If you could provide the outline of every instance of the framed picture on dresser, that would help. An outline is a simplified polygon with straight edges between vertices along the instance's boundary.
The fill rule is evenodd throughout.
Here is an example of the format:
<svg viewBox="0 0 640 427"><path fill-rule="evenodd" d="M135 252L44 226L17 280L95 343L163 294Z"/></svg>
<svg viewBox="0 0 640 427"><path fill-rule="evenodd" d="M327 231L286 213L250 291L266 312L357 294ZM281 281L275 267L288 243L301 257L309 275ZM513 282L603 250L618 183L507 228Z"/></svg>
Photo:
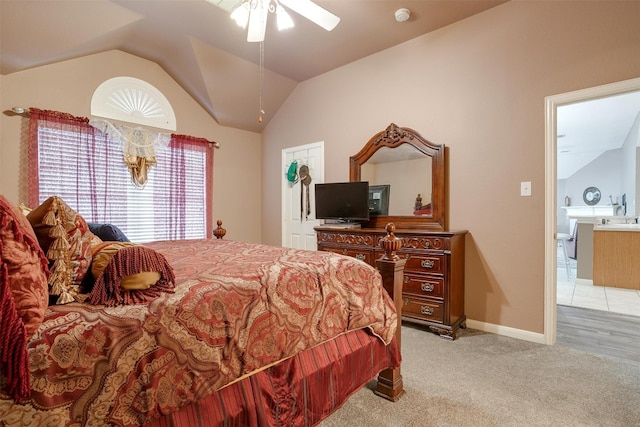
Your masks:
<svg viewBox="0 0 640 427"><path fill-rule="evenodd" d="M369 211L370 215L388 215L389 207L389 201L390 185L369 185Z"/></svg>

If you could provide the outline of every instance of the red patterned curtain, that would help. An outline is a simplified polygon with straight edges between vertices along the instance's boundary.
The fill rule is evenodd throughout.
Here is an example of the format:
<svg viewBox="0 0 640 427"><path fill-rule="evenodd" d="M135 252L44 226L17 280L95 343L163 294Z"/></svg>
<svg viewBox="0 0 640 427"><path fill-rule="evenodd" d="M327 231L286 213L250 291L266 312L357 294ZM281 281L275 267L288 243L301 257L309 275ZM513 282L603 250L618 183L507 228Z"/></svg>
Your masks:
<svg viewBox="0 0 640 427"><path fill-rule="evenodd" d="M60 197L77 210L89 221L98 222L119 211L117 206L126 202L126 198L115 187L115 183L124 181L109 173L123 162L116 156L118 147L111 143L105 135L95 131L86 117L76 117L66 113L30 108L29 113L28 158L28 202L31 207L36 207L50 196L55 195Z"/></svg>
<svg viewBox="0 0 640 427"><path fill-rule="evenodd" d="M161 175L155 174L156 184L154 188L154 199L163 200L166 208L154 211L154 221L166 224L168 240L184 239L191 234L190 230L204 227L207 232L207 237L213 237L212 205L213 169L214 148L213 143L205 139L186 135L172 134L167 152L158 155L158 168L164 168L166 172Z"/></svg>

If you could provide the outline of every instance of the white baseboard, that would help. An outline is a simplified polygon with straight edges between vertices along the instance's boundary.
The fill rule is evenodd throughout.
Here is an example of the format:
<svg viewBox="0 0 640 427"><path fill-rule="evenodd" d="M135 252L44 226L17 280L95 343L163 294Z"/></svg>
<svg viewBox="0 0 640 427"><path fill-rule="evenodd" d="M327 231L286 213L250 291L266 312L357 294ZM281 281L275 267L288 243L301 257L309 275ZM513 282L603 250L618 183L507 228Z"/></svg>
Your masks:
<svg viewBox="0 0 640 427"><path fill-rule="evenodd" d="M587 285L593 286L593 280L591 279L586 279L576 278L575 282L576 284Z"/></svg>
<svg viewBox="0 0 640 427"><path fill-rule="evenodd" d="M546 344L544 334L540 333L536 333L529 331L517 329L505 326L499 325L467 319L466 322L467 327L485 332L501 335L536 343L542 344Z"/></svg>

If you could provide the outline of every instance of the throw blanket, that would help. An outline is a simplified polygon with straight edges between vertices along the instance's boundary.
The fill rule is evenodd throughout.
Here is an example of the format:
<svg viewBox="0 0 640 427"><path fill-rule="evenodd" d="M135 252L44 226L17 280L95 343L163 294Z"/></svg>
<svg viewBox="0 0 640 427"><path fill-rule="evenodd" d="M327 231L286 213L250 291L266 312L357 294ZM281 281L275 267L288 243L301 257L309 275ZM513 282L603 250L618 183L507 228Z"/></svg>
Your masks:
<svg viewBox="0 0 640 427"><path fill-rule="evenodd" d="M131 426L144 424L145 420L169 413L213 393L231 382L351 330L366 328L388 344L394 336L397 319L392 301L383 289L380 276L373 268L355 259L326 252L315 252L220 240L158 242L147 245L163 254L174 270L176 280L175 293L164 293L148 304L109 307L78 303L49 307L45 321L28 343L32 381L32 396L21 404L14 403L4 392L0 393L0 424L23 425L27 420L33 425L106 425Z"/></svg>

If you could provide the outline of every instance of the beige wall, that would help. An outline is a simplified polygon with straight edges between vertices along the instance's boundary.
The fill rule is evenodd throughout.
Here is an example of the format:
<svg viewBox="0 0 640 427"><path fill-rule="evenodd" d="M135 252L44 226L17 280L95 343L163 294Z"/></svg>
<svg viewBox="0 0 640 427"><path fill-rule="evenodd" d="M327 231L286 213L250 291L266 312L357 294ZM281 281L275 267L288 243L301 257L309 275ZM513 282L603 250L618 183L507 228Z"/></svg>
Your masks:
<svg viewBox="0 0 640 427"><path fill-rule="evenodd" d="M219 142L223 148L215 150L214 165L214 220L221 219L230 239L254 242L260 242L262 224L257 220L261 215L261 138L260 134L219 126L158 64L115 50L3 76L0 81L0 144L0 192L16 203L26 198L20 183L25 179L20 177L25 173L21 163L21 128L28 121L20 116L11 116L6 113L12 106L32 107L60 111L79 116L90 116L90 102L94 91L104 81L115 76L129 76L142 79L156 87L167 97L175 111L177 123L177 133L202 137Z"/></svg>
<svg viewBox="0 0 640 427"><path fill-rule="evenodd" d="M640 76L640 1L521 1L515 0L461 22L410 41L300 84L263 132L263 243L280 244L280 156L283 148L321 140L325 140L325 182L348 180L348 160L376 133L393 122L419 131L427 140L448 146L449 218L450 229L468 229L466 256L466 313L469 319L539 333L543 333L544 247L545 97ZM520 197L520 181L532 181L533 197Z"/></svg>

